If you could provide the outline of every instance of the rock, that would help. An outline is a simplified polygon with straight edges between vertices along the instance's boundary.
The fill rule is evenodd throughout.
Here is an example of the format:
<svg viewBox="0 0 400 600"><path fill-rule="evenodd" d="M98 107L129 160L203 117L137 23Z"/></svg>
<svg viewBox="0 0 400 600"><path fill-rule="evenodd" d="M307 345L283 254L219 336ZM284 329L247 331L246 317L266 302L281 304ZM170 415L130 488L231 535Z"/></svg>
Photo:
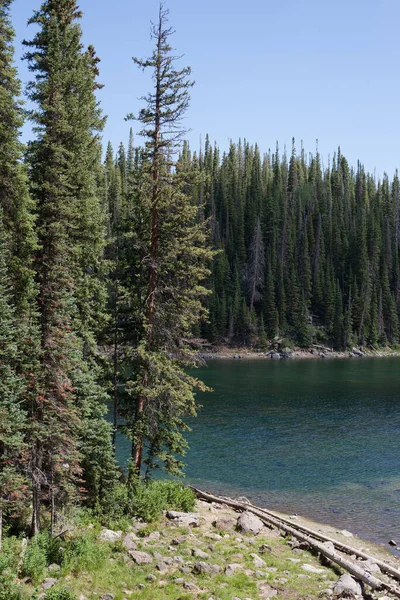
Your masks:
<svg viewBox="0 0 400 600"><path fill-rule="evenodd" d="M201 591L199 587L194 584L195 583L185 581L183 584L184 589L186 589L193 592L198 593Z"/></svg>
<svg viewBox="0 0 400 600"><path fill-rule="evenodd" d="M176 564L181 564L181 566L185 562L182 556L178 555L177 555L173 557L173 562Z"/></svg>
<svg viewBox="0 0 400 600"><path fill-rule="evenodd" d="M197 574L203 574L214 575L220 572L221 568L217 565L210 564L200 561L195 564L193 568L193 572Z"/></svg>
<svg viewBox="0 0 400 600"><path fill-rule="evenodd" d="M254 566L257 568L262 568L266 566L266 564L264 560L256 554L252 553L250 555L253 560Z"/></svg>
<svg viewBox="0 0 400 600"><path fill-rule="evenodd" d="M271 586L271 585L264 581L265 582L258 582L259 596L260 600L267 600L270 598L277 596L277 590Z"/></svg>
<svg viewBox="0 0 400 600"><path fill-rule="evenodd" d="M152 574L148 574L146 577L147 580L150 581L156 581L157 577Z"/></svg>
<svg viewBox="0 0 400 600"><path fill-rule="evenodd" d="M313 566L314 565L306 564L302 564L301 567L305 571L317 574L327 573L325 569L318 568Z"/></svg>
<svg viewBox="0 0 400 600"><path fill-rule="evenodd" d="M49 565L47 569L49 573L50 572L59 572L61 569L60 565L54 563L50 565Z"/></svg>
<svg viewBox="0 0 400 600"><path fill-rule="evenodd" d="M200 527L200 515L195 513L187 513L176 511L171 510L166 513L167 518L171 520L176 524L181 526L192 527Z"/></svg>
<svg viewBox="0 0 400 600"><path fill-rule="evenodd" d="M102 595L101 595L99 599L100 600L114 600L115 598L116 597L112 594L110 593L106 593Z"/></svg>
<svg viewBox="0 0 400 600"><path fill-rule="evenodd" d="M50 589L52 587L57 583L57 579L53 578L45 578L41 585L41 590L45 591L46 590Z"/></svg>
<svg viewBox="0 0 400 600"><path fill-rule="evenodd" d="M160 561L156 563L156 568L160 573L164 573L168 571L168 567L165 562Z"/></svg>
<svg viewBox="0 0 400 600"><path fill-rule="evenodd" d="M335 595L342 595L343 593L347 594L362 595L362 590L360 584L352 577L348 574L345 574L340 577L338 581L335 585L333 591Z"/></svg>
<svg viewBox="0 0 400 600"><path fill-rule="evenodd" d="M391 539L392 540L389 540L388 544L392 546L397 546L398 544L395 540Z"/></svg>
<svg viewBox="0 0 400 600"><path fill-rule="evenodd" d="M270 358L274 360L282 358L280 357L282 356L278 353L273 353L269 356L272 357Z"/></svg>
<svg viewBox="0 0 400 600"><path fill-rule="evenodd" d="M335 548L333 543L329 541L328 542L324 542L322 545L329 551L331 552L335 552Z"/></svg>
<svg viewBox="0 0 400 600"><path fill-rule="evenodd" d="M262 521L255 515L249 512L243 512L237 520L237 527L245 533L250 533L254 535L258 535L264 526Z"/></svg>
<svg viewBox="0 0 400 600"><path fill-rule="evenodd" d="M322 590L319 595L320 597L331 596L333 595L333 591L329 588Z"/></svg>
<svg viewBox="0 0 400 600"><path fill-rule="evenodd" d="M108 529L103 529L100 533L98 537L99 540L105 542L114 542L118 540L122 537L122 532L120 531L116 532Z"/></svg>
<svg viewBox="0 0 400 600"><path fill-rule="evenodd" d="M213 524L218 530L222 530L226 531L231 530L235 527L236 523L235 519L231 518L221 518L214 521Z"/></svg>
<svg viewBox="0 0 400 600"><path fill-rule="evenodd" d="M249 499L247 497L243 496L238 496L240 497L236 498L236 501L241 503L244 504L249 504L251 503Z"/></svg>
<svg viewBox="0 0 400 600"><path fill-rule="evenodd" d="M259 548L258 552L262 554L273 551L272 550L272 549L269 545L265 544L262 544Z"/></svg>
<svg viewBox="0 0 400 600"><path fill-rule="evenodd" d="M346 530L342 530L338 533L340 533L345 537L349 537L347 538L353 537L353 534L350 532Z"/></svg>
<svg viewBox="0 0 400 600"><path fill-rule="evenodd" d="M132 533L128 533L124 538L122 543L123 543L124 548L129 551L130 550L136 550L137 548L137 544L136 542L138 539L136 535Z"/></svg>
<svg viewBox="0 0 400 600"><path fill-rule="evenodd" d="M86 596L82 594L81 593L78 597L78 600L88 600Z"/></svg>
<svg viewBox="0 0 400 600"><path fill-rule="evenodd" d="M179 536L179 537L172 539L172 545L173 545L177 546L182 544L185 543L188 538L188 536Z"/></svg>
<svg viewBox="0 0 400 600"><path fill-rule="evenodd" d="M288 558L288 560L294 563L298 563L302 561L301 560L296 558Z"/></svg>
<svg viewBox="0 0 400 600"><path fill-rule="evenodd" d="M161 536L160 532L156 531L153 532L149 534L151 535L147 536L147 540L154 541L159 540Z"/></svg>
<svg viewBox="0 0 400 600"><path fill-rule="evenodd" d="M241 564L235 563L229 563L231 564L227 564L225 568L225 574L228 576L232 575L243 568Z"/></svg>
<svg viewBox="0 0 400 600"><path fill-rule="evenodd" d="M147 564L151 564L153 562L153 558L147 553L142 551L131 550L130 552L129 550L129 555L134 562L139 565Z"/></svg>
<svg viewBox="0 0 400 600"><path fill-rule="evenodd" d="M365 570L372 574L373 573L381 573L381 569L380 568L376 563L371 560L364 560L366 561L361 561L360 565L361 564Z"/></svg>
<svg viewBox="0 0 400 600"><path fill-rule="evenodd" d="M191 552L192 556L196 557L197 558L208 559L209 557L209 555L205 552L198 548L194 548Z"/></svg>

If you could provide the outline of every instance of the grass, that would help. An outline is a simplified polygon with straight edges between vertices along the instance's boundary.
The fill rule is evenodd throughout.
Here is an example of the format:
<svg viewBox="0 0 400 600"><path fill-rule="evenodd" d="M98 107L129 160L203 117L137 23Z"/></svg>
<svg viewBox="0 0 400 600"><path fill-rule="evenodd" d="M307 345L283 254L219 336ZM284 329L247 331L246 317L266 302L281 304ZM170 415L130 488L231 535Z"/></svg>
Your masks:
<svg viewBox="0 0 400 600"><path fill-rule="evenodd" d="M300 566L306 563L322 568L316 557L308 552L294 553L284 539L265 529L265 535L255 537L242 535L235 532L221 532L220 537L210 523L212 519L209 514L208 522L193 530L172 525L168 522L154 522L149 525L135 524L135 534L141 537L136 542L138 549L153 555L157 553L172 561L166 573L157 572L155 558L152 565L138 566L132 562L121 541L110 543L98 541L99 526L95 522L90 529L82 524L69 537L51 545L45 537L29 545L25 558L24 568L34 580L23 586L25 598L10 595L1 600L23 600L37 597L42 579L49 576L58 578L58 584L46 593L45 600L76 600L81 593L90 600L98 600L101 594L112 593L116 600L127 598L134 600L208 600L211 596L216 600L231 600L234 596L256 600L259 596L259 582L264 581L278 590L277 600L302 600L308 598L316 598L329 583L337 579L337 574L326 568L323 574L306 573ZM20 551L20 542L14 540L9 546L4 565L9 578L15 573L15 557ZM200 560L220 566L221 571L216 575L195 575L192 571L193 565ZM266 563L266 567L261 567L262 575L258 577L251 553L258 554ZM240 563L243 568L231 575L226 575L224 571L228 563ZM200 588L197 592L185 589L182 584L174 582L177 577ZM206 559L197 559L191 554L194 548L201 549L210 556ZM53 561L61 565L61 571L49 573L47 567ZM160 539L149 540L148 536L154 531L161 531ZM172 545L172 540L186 535L186 540L178 545ZM260 554L259 549L262 544L268 545L272 550ZM157 576L155 581L147 580L149 573ZM181 566L187 567L188 573L180 571ZM298 563L288 559L301 559Z"/></svg>

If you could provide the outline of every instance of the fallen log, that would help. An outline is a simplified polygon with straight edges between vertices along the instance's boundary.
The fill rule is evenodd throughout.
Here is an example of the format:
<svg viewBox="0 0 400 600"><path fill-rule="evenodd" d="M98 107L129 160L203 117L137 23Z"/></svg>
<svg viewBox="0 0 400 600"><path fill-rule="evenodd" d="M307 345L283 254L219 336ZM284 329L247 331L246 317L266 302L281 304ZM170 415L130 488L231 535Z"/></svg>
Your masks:
<svg viewBox="0 0 400 600"><path fill-rule="evenodd" d="M345 544L333 538L331 538L299 524L296 524L296 528L305 533L319 539L324 542L331 542L339 550L348 554L355 555L360 558L373 562L379 566L383 572L386 572L396 579L400 581L400 571L388 563L370 555L360 550ZM267 515L270 515L290 525L294 525L292 522L273 512L255 506L250 503L245 505L261 511Z"/></svg>
<svg viewBox="0 0 400 600"><path fill-rule="evenodd" d="M199 499L224 504L241 511L249 511L256 515L266 524L273 525L279 529L295 537L301 541L306 542L313 548L331 561L344 569L359 580L368 585L372 590L384 590L394 595L395 597L400 598L400 588L380 580L358 565L340 555L336 550L332 551L317 540L295 528L292 524L288 524L281 519L265 513L262 509L249 504L244 504L228 499L218 497L200 490L191 486L190 487Z"/></svg>

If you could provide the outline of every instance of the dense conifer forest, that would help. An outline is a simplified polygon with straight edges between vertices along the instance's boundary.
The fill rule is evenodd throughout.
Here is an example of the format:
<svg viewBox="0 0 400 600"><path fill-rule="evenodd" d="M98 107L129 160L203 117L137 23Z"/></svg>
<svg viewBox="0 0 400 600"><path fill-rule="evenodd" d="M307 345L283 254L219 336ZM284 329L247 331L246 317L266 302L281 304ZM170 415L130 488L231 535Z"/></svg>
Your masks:
<svg viewBox="0 0 400 600"><path fill-rule="evenodd" d="M397 344L399 333L400 287L399 277L400 189L398 176L378 180L360 164L352 168L339 148L325 167L318 150L308 155L303 148L262 153L260 148L239 140L223 152L206 137L204 146L193 152L184 141L186 131L182 123L192 85L189 68L176 69L167 12L162 6L152 32L154 49L149 58L133 60L139 67L152 73L154 85L136 119L139 131L117 149L108 144L103 160L101 134L105 119L98 101L102 85L95 48L82 46L81 15L75 0L46 0L30 20L36 32L24 45L31 76L27 91L31 106L26 112L21 102L21 88L13 61L13 31L10 19L11 0L4 0L0 12L0 526L29 528L33 536L45 528L54 531L65 508L80 502L100 516L116 510L127 511L141 487L141 478L159 464L175 475L183 468L180 458L186 448L184 416L195 414L195 390L205 388L187 369L196 364L195 340L264 347L277 336L302 347L321 342L341 350L354 344L373 346ZM119 472L114 456L118 424L133 446L127 477ZM24 148L18 139L25 117L33 124L33 137ZM108 404L113 406L114 423L104 420Z"/></svg>

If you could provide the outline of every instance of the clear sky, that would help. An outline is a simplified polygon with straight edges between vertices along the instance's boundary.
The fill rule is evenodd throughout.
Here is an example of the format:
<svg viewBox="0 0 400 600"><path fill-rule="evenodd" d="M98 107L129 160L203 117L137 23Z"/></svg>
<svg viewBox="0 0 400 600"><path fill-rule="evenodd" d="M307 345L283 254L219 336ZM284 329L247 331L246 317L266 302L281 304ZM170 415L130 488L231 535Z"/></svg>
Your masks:
<svg viewBox="0 0 400 600"><path fill-rule="evenodd" d="M290 150L293 135L298 149L303 139L306 152L314 151L317 138L325 165L339 144L353 166L359 158L367 169L381 176L385 170L391 176L400 164L399 144L400 130L400 1L396 0L168 0L165 4L170 10L170 23L176 31L170 42L184 56L180 65L191 65L195 82L186 121L191 148L196 149L206 133L224 150L231 139L245 138L251 143L258 143L262 152L275 147L276 141ZM147 57L152 49L149 33L150 21L157 19L159 0L81 0L79 4L84 13L82 24L85 44L93 43L101 60L101 81L105 86L99 95L104 113L109 115L103 141L111 140L116 149L120 141L127 142L130 125L137 130L139 124L124 122L127 112L137 112L141 104L138 98L150 90L150 80L133 63L132 56ZM14 0L13 17L17 36L16 43L17 61L22 81L26 82L29 75L20 60L22 54L21 39L33 37L33 28L25 25L41 0Z"/></svg>

